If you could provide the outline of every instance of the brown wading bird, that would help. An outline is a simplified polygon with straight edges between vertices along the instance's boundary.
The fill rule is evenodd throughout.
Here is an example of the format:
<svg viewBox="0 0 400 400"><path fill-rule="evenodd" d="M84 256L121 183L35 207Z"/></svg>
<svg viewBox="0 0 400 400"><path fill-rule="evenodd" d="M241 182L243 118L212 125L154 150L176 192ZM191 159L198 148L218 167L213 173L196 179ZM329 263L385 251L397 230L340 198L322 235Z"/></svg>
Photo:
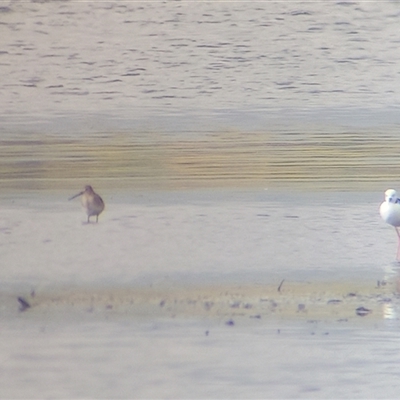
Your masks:
<svg viewBox="0 0 400 400"><path fill-rule="evenodd" d="M104 210L104 203L102 199L99 195L94 192L93 188L89 185L85 186L85 190L69 198L69 201L79 196L82 196L81 201L82 205L86 211L88 218L87 223L90 223L90 216L96 216L96 224L98 221L98 217L100 213Z"/></svg>

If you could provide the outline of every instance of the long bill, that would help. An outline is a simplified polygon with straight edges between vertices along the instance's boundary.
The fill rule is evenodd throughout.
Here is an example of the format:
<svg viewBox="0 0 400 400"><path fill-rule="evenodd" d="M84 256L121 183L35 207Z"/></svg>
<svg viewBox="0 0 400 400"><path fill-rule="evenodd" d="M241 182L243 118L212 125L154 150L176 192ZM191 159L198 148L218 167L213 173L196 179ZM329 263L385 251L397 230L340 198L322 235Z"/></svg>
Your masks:
<svg viewBox="0 0 400 400"><path fill-rule="evenodd" d="M69 198L68 201L69 201L79 196L80 196L85 192L83 191Z"/></svg>

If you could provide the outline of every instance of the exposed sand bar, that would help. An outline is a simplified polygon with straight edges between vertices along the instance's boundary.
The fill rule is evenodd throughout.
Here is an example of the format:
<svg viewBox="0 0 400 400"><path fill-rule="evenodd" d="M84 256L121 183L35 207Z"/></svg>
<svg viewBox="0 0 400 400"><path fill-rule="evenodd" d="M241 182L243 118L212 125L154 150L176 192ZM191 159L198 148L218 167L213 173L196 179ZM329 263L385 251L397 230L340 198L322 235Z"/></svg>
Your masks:
<svg viewBox="0 0 400 400"><path fill-rule="evenodd" d="M218 317L227 319L237 317L262 318L292 318L307 319L348 320L363 317L371 319L393 318L394 309L399 307L400 301L397 291L397 281L360 282L356 283L344 282L292 282L282 280L278 286L266 285L192 285L163 287L159 286L140 288L81 288L56 289L20 296L31 306L23 311L37 315L60 313L97 314L103 319L105 312L110 316L126 315L146 317ZM10 312L16 312L18 305L17 296L8 294L7 307Z"/></svg>

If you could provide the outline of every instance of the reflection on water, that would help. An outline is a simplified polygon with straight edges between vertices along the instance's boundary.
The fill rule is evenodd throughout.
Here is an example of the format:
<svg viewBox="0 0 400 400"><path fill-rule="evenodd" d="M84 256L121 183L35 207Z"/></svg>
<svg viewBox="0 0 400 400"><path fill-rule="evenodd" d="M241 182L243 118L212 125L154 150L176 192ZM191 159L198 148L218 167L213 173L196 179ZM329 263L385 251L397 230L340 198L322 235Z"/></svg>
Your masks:
<svg viewBox="0 0 400 400"><path fill-rule="evenodd" d="M382 313L384 319L398 321L400 314L400 304L396 301L399 296L400 292L400 265L397 261L389 264L383 268L384 274L382 281L378 281L378 286L384 286L388 285L390 287L388 296L382 299Z"/></svg>
<svg viewBox="0 0 400 400"><path fill-rule="evenodd" d="M190 137L152 133L119 134L107 133L79 137L36 134L4 137L0 141L0 181L2 188L16 190L74 188L89 183L111 188L156 188L171 189L211 187L260 187L301 188L343 190L376 190L380 192L391 186L395 187L398 176L397 170L393 168L400 152L400 144L395 133L383 135L365 131L361 132L323 133L311 132L307 133L279 132L252 133L224 132L197 135Z"/></svg>
<svg viewBox="0 0 400 400"><path fill-rule="evenodd" d="M398 311L400 311L396 308L390 303L384 303L382 307L383 318L389 320L397 320L398 318Z"/></svg>

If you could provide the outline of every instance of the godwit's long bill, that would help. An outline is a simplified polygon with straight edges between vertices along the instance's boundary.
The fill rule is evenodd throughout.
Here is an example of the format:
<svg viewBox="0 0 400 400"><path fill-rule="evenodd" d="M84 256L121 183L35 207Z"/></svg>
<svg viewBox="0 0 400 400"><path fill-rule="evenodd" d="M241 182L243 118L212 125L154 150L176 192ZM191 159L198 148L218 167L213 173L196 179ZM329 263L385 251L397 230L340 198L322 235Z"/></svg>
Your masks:
<svg viewBox="0 0 400 400"><path fill-rule="evenodd" d="M383 220L387 223L391 225L395 228L398 238L397 261L400 261L400 200L397 195L396 191L392 189L388 189L385 193L385 201L381 204L380 209L380 214Z"/></svg>
<svg viewBox="0 0 400 400"><path fill-rule="evenodd" d="M96 216L96 224L98 221L98 217L100 213L104 210L104 203L102 199L98 194L94 192L93 188L88 184L83 191L68 199L71 200L79 196L82 196L81 201L82 205L85 210L88 217L87 221L89 224L91 216Z"/></svg>

